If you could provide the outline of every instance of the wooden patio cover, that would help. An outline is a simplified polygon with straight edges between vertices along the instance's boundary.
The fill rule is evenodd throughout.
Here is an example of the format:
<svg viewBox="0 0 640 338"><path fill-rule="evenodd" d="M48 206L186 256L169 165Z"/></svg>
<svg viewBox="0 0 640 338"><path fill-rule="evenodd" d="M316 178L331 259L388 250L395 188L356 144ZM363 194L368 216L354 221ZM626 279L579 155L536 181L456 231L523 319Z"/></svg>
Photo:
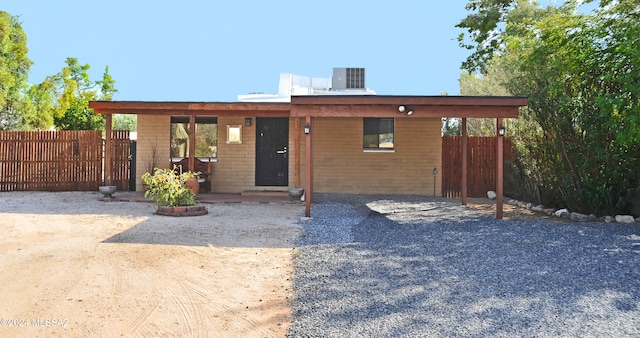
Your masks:
<svg viewBox="0 0 640 338"><path fill-rule="evenodd" d="M183 115L190 116L190 137L195 137L195 116L245 116L272 117L296 117L294 124L294 140L299 146L302 134L300 123L301 118L305 118L306 156L305 217L311 217L310 209L313 198L313 121L316 118L331 117L367 117L380 118L449 117L462 118L462 134L463 138L462 155L462 204L467 204L467 141L466 118L496 118L497 151L496 176L496 217L501 220L503 216L503 141L498 132L504 118L517 118L519 108L527 105L527 99L523 97L476 97L454 96L379 96L321 95L317 96L293 96L290 103L199 102L98 101L91 101L88 106L98 113L106 115L107 142L105 152L108 159L111 153L110 144L110 132L112 128L112 114ZM300 186L300 147L296 147L295 161L296 179L296 186ZM190 140L190 160L189 167L193 168L193 162L195 151L195 140ZM105 165L105 182L110 185L110 164L108 160ZM398 111L400 106L408 107L413 112L409 115Z"/></svg>

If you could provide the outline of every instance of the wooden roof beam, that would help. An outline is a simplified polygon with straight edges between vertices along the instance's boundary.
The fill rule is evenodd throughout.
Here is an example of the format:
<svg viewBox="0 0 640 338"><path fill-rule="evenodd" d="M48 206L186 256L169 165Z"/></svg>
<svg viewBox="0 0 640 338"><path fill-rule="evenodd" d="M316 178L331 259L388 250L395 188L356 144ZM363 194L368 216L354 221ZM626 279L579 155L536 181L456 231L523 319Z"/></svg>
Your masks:
<svg viewBox="0 0 640 338"><path fill-rule="evenodd" d="M527 105L527 97L498 96L384 96L380 95L370 96L322 96L295 96L291 98L292 105L347 105L351 104L364 105L411 105L454 106L511 106L518 107Z"/></svg>
<svg viewBox="0 0 640 338"><path fill-rule="evenodd" d="M293 105L291 109L291 117L298 117L310 116L317 117L355 117L392 118L443 117L489 118L494 118L498 117L507 118L518 118L518 106L435 106L431 105L427 106L411 104L406 104L413 109L414 113L410 116L399 112L396 105Z"/></svg>

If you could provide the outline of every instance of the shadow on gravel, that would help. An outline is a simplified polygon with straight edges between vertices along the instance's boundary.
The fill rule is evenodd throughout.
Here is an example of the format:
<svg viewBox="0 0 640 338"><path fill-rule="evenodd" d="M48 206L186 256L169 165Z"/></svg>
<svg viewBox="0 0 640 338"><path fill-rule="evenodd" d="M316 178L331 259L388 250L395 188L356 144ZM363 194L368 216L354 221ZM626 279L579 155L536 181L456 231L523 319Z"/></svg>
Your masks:
<svg viewBox="0 0 640 338"><path fill-rule="evenodd" d="M314 219L304 224L304 231L315 228L346 233L331 243L323 242L329 235L304 239L300 257L295 262L293 311L294 319L288 336L381 336L639 336L640 330L637 321L640 311L640 230L638 226L600 223L511 222L483 216L447 200L389 196L377 198L330 196L319 201Z"/></svg>

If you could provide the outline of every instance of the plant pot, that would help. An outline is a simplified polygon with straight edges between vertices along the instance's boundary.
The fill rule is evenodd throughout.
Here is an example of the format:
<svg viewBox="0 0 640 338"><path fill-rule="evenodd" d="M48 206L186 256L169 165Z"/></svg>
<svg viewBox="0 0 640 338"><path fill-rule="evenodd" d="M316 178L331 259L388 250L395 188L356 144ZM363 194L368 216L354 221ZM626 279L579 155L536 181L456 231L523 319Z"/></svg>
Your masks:
<svg viewBox="0 0 640 338"><path fill-rule="evenodd" d="M288 193L291 198L297 199L301 198L304 193L304 188L290 188L288 191Z"/></svg>
<svg viewBox="0 0 640 338"><path fill-rule="evenodd" d="M198 195L199 191L199 182L197 178L191 178L193 179L188 179L185 184L186 184L187 188L188 188L193 191L195 195Z"/></svg>
<svg viewBox="0 0 640 338"><path fill-rule="evenodd" d="M103 199L108 200L108 199L112 199L114 197L112 195L116 192L117 188L118 187L114 186L108 185L110 186L100 186L98 191L104 195Z"/></svg>

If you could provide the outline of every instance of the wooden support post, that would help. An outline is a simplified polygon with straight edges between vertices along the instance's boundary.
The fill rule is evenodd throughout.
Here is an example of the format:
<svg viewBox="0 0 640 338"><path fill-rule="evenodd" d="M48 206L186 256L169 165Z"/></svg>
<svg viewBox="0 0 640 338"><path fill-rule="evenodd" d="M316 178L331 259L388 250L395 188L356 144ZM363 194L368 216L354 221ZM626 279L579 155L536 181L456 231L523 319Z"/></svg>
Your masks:
<svg viewBox="0 0 640 338"><path fill-rule="evenodd" d="M188 171L194 171L195 165L195 144L196 136L195 115L191 114L189 120L189 133L188 162Z"/></svg>
<svg viewBox="0 0 640 338"><path fill-rule="evenodd" d="M113 163L112 133L112 114L105 114L105 145L104 174L104 185L112 185Z"/></svg>
<svg viewBox="0 0 640 338"><path fill-rule="evenodd" d="M468 155L468 141L467 122L467 118L462 118L462 165L461 192L461 201L462 205L467 205L468 180L468 165L467 161Z"/></svg>
<svg viewBox="0 0 640 338"><path fill-rule="evenodd" d="M502 118L497 118L496 129L497 144L496 173L496 219L503 219L503 163L504 147L503 143L504 137L500 135L500 131L502 124Z"/></svg>
<svg viewBox="0 0 640 338"><path fill-rule="evenodd" d="M294 141L295 145L294 162L294 167L295 175L294 184L296 188L299 188L301 183L301 162L300 153L301 139L300 118L295 116L294 121Z"/></svg>
<svg viewBox="0 0 640 338"><path fill-rule="evenodd" d="M313 194L313 153L312 155L313 147L313 129L312 120L311 116L306 116L305 121L305 135L306 157L306 176L305 199L305 217L311 217L311 206ZM309 133L306 133L307 126L309 129Z"/></svg>

